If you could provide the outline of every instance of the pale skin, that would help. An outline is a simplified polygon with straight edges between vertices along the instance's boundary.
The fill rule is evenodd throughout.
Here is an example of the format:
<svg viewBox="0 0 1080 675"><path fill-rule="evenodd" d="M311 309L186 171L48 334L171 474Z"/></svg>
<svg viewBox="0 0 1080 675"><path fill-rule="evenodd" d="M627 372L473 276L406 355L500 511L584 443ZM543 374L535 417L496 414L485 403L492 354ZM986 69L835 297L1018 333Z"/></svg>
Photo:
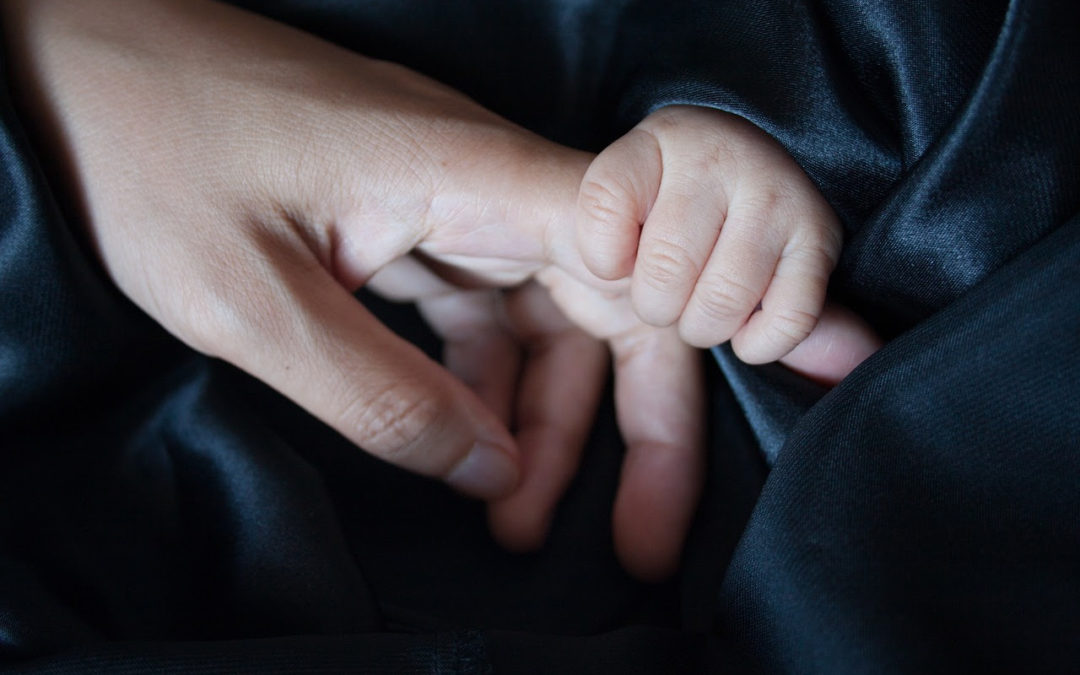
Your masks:
<svg viewBox="0 0 1080 675"><path fill-rule="evenodd" d="M729 339L740 358L752 362L776 360L823 382L836 382L877 347L876 337L848 311L823 307L826 281L840 249L836 220L793 161L754 127L725 114L678 107L660 111L597 157L553 144L513 125L452 90L399 66L371 60L232 7L193 0L6 0L0 5L20 110L73 198L105 268L122 292L195 350L229 361L274 387L369 453L488 501L492 533L514 550L541 545L556 504L574 473L602 390L610 350L615 366L616 405L627 453L613 517L617 552L628 570L643 578L661 578L675 568L701 487L703 398L698 347ZM368 283L387 296L414 300L446 343L446 371L386 329L351 296Z"/></svg>

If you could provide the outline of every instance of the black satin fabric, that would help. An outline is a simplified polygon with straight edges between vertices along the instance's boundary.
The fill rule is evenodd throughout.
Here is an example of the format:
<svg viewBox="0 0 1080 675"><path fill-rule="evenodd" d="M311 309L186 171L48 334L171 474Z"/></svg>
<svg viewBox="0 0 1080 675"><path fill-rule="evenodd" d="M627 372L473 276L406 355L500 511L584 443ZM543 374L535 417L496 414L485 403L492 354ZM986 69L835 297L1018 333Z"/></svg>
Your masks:
<svg viewBox="0 0 1080 675"><path fill-rule="evenodd" d="M602 411L580 474L557 515L550 543L539 553L518 557L501 551L486 535L482 507L367 457L268 389L228 366L190 352L142 315L111 285L84 244L7 100L0 112L0 669L6 672L815 672L1073 672L1080 668L1080 125L1080 5L1065 1L703 0L379 1L246 0L240 4L369 55L399 61L447 82L515 121L563 143L598 150L656 108L679 102L740 113L781 141L841 215L848 241L831 290L889 338L888 345L829 393L778 367L747 367L718 347L710 375L710 461L706 493L677 579L651 587L625 577L611 553L609 519L621 452L609 405ZM439 347L410 310L365 298L396 328L436 355Z"/></svg>

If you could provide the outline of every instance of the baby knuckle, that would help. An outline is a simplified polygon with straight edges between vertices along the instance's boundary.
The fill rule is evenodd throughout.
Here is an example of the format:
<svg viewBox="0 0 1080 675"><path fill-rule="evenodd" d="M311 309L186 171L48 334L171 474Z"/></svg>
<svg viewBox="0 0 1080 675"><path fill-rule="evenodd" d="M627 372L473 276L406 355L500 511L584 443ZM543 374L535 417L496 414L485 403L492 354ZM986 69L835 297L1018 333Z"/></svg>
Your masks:
<svg viewBox="0 0 1080 675"><path fill-rule="evenodd" d="M813 267L824 267L823 275L827 275L837 264L842 246L842 232L834 228L815 228L805 232L797 239L793 243L792 251L788 254L805 265Z"/></svg>
<svg viewBox="0 0 1080 675"><path fill-rule="evenodd" d="M813 241L809 247L810 252L820 260L824 261L830 271L835 268L839 261L840 254L842 247L842 235L836 231L832 230L823 230L819 238Z"/></svg>
<svg viewBox="0 0 1080 675"><path fill-rule="evenodd" d="M826 214L822 219L822 224L816 230L820 238L820 245L835 257L842 248L844 237L844 232L843 228L830 208L827 204L822 207L826 210Z"/></svg>
<svg viewBox="0 0 1080 675"><path fill-rule="evenodd" d="M685 248L677 244L663 241L657 241L650 244L639 260L642 273L649 284L661 291L670 291L684 286L696 279L700 272L699 265Z"/></svg>
<svg viewBox="0 0 1080 675"><path fill-rule="evenodd" d="M700 312L709 320L714 321L725 322L741 318L748 315L757 301L756 294L749 288L730 279L721 277L698 285L696 303Z"/></svg>
<svg viewBox="0 0 1080 675"><path fill-rule="evenodd" d="M774 222L782 210L787 199L787 191L781 186L774 183L763 187L760 192L747 198L747 213L756 214L758 220L767 223Z"/></svg>
<svg viewBox="0 0 1080 675"><path fill-rule="evenodd" d="M579 201L580 208L590 219L586 222L593 224L616 225L625 218L628 200L621 188L616 187L605 181L587 177L582 183L580 190Z"/></svg>
<svg viewBox="0 0 1080 675"><path fill-rule="evenodd" d="M787 308L776 313L771 319L769 325L771 338L774 343L792 346L801 342L812 332L817 323L817 316L812 313L792 308Z"/></svg>
<svg viewBox="0 0 1080 675"><path fill-rule="evenodd" d="M737 238L739 242L757 249L770 245L771 238L775 237L776 227L774 212L764 207L760 208L755 204L744 202L732 206L725 218L723 226L725 231L729 232L732 238Z"/></svg>

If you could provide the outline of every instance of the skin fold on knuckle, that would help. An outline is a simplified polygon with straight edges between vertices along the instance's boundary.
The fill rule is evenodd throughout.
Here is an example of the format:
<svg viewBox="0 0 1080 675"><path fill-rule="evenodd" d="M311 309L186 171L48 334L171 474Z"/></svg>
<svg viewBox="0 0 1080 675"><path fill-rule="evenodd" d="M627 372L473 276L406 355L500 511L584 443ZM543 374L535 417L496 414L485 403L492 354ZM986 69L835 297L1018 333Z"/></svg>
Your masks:
<svg viewBox="0 0 1080 675"><path fill-rule="evenodd" d="M623 234L620 229L630 217L629 210L631 199L631 192L609 179L599 178L594 175L586 175L581 184L578 201L579 207L586 217L582 226L583 234L591 238L616 238Z"/></svg>
<svg viewBox="0 0 1080 675"><path fill-rule="evenodd" d="M759 300L758 293L746 286L726 276L718 276L699 283L695 292L693 305L696 313L699 314L703 323L725 324L742 319L750 313Z"/></svg>
<svg viewBox="0 0 1080 675"><path fill-rule="evenodd" d="M766 233L776 229L788 213L789 200L784 189L777 185L768 185L760 188L756 193L742 196L736 196L738 203L732 208L724 227L734 227L742 232Z"/></svg>
<svg viewBox="0 0 1080 675"><path fill-rule="evenodd" d="M765 338L769 341L776 350L784 349L784 353L803 341L813 330L818 320L817 314L794 308L785 308L768 317L767 329L764 333Z"/></svg>
<svg viewBox="0 0 1080 675"><path fill-rule="evenodd" d="M831 228L821 228L817 235L809 240L802 248L809 259L820 261L818 264L822 267L827 276L837 266L842 248L842 232L839 227Z"/></svg>
<svg viewBox="0 0 1080 675"><path fill-rule="evenodd" d="M817 301L823 302L830 276L838 261L838 254L823 246L813 242L793 245L783 253L774 278L796 283L802 295L807 298L813 298Z"/></svg>
<svg viewBox="0 0 1080 675"><path fill-rule="evenodd" d="M582 184L578 200L579 214L576 239L580 254L591 272L604 279L615 279L627 275L632 268L632 256L637 243L638 223L633 222L632 204L628 193L619 193L620 189L587 177Z"/></svg>
<svg viewBox="0 0 1080 675"><path fill-rule="evenodd" d="M825 269L826 274L830 273L838 263L843 244L844 234L843 229L835 217L830 207L821 200L799 211L811 215L798 219L798 227L792 233L784 248L783 257L794 257L812 266L819 266Z"/></svg>
<svg viewBox="0 0 1080 675"><path fill-rule="evenodd" d="M353 397L338 416L340 429L358 441L361 447L387 462L433 476L445 476L468 451L467 443L461 443L459 448L438 442L442 432L450 427L450 417L456 408L449 396L414 384L400 382L372 391L354 392Z"/></svg>
<svg viewBox="0 0 1080 675"><path fill-rule="evenodd" d="M636 263L643 282L662 294L673 294L681 292L690 287L698 277L701 271L701 266L684 246L676 243L662 240L656 240L649 243L647 248L641 252Z"/></svg>
<svg viewBox="0 0 1080 675"><path fill-rule="evenodd" d="M700 282L679 326L680 337L687 343L695 347L704 348L727 341L743 321L752 311L757 302L757 295L753 290L726 277Z"/></svg>
<svg viewBox="0 0 1080 675"><path fill-rule="evenodd" d="M810 335L817 323L817 315L793 308L786 308L766 317L764 325L760 329L753 331L744 330L732 339L732 349L739 359L750 364L760 364L774 362L784 357Z"/></svg>

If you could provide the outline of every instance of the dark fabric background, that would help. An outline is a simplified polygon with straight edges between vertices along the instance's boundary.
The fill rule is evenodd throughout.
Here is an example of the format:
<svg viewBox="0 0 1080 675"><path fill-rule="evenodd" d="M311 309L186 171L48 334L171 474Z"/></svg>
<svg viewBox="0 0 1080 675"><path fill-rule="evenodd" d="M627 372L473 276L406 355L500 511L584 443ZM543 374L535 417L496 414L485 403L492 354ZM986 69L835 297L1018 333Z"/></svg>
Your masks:
<svg viewBox="0 0 1080 675"><path fill-rule="evenodd" d="M710 372L710 467L706 494L678 578L655 587L636 583L620 571L611 552L609 517L621 450L609 407L598 421L581 474L560 509L549 546L537 554L513 557L489 541L480 506L367 457L269 390L231 368L187 351L121 297L84 247L6 100L0 128L0 668L9 672L791 672L795 673L1074 672L1080 667L1080 7L1071 1L702 0L368 1L248 0L240 4L370 55L402 62L455 86L513 120L564 143L598 150L657 107L677 102L716 107L743 115L780 140L818 185L844 221L848 243L832 289L891 341L828 394L778 367L747 368L720 347ZM436 354L438 346L410 310L366 298L389 322Z"/></svg>

